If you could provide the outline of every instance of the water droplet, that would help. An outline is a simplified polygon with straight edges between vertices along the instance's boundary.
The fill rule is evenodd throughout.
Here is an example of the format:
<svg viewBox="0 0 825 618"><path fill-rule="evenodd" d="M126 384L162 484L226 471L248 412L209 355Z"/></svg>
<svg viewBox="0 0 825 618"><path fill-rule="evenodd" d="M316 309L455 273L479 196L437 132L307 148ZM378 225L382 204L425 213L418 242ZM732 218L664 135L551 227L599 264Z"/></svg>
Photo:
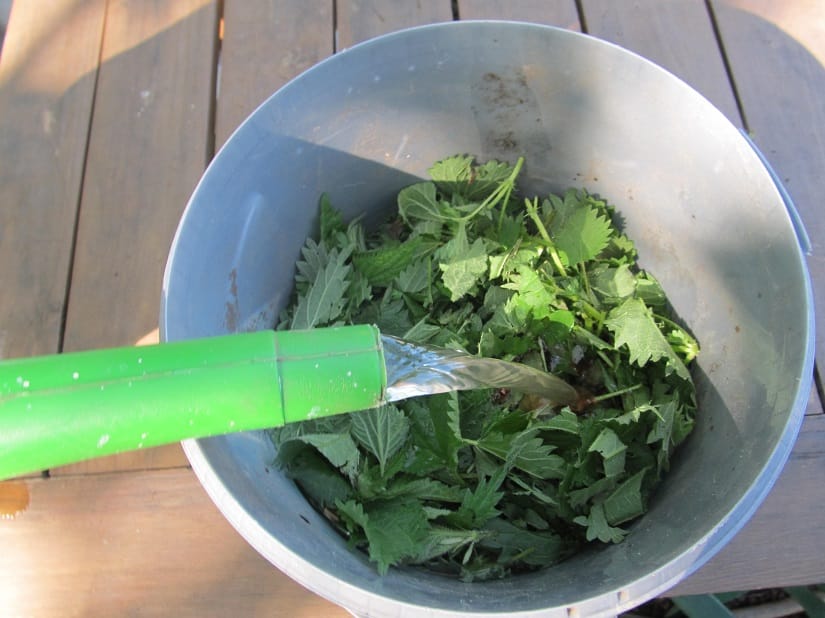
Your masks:
<svg viewBox="0 0 825 618"><path fill-rule="evenodd" d="M97 445L98 448L101 448L110 441L110 436L107 434L103 434L99 439Z"/></svg>

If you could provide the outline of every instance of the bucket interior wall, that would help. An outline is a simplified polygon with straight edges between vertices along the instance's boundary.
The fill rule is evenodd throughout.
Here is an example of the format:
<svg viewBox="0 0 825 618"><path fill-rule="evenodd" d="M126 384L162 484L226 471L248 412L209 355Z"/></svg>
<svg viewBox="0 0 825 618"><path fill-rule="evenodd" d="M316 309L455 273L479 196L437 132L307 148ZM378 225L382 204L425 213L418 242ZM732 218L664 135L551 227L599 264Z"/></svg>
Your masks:
<svg viewBox="0 0 825 618"><path fill-rule="evenodd" d="M172 250L164 282L162 334L167 341L272 326L290 294L296 258L307 236L316 233L318 197L324 191L347 216L377 222L394 207L397 190L424 177L431 163L458 152L505 160L527 159L520 186L524 195L581 186L615 203L645 267L661 281L677 313L703 346L695 373L699 395L698 422L643 519L620 545L584 552L549 570L482 585L465 584L415 570L394 569L383 579L331 529L272 464L273 450L264 434L242 434L186 444L200 479L229 520L265 557L310 588L357 612L374 615L426 615L424 608L514 615L518 611L565 615L571 605L587 613L612 612L652 596L699 565L743 524L777 475L796 434L810 386L811 307L804 263L788 216L766 171L736 128L698 94L658 67L617 47L577 34L526 24L459 23L408 31L363 44L325 61L279 91L246 121L213 161L187 208Z"/></svg>

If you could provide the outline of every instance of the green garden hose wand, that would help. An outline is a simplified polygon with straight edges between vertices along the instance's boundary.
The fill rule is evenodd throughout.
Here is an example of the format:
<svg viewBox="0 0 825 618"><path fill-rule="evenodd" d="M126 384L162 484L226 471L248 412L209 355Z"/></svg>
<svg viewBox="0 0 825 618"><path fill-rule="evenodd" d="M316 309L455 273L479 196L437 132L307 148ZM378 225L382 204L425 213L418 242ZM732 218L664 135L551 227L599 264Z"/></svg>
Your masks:
<svg viewBox="0 0 825 618"><path fill-rule="evenodd" d="M366 409L411 396L480 386L459 380L468 360L472 363L492 363L511 370L495 380L496 385L517 387L538 380L550 381L545 391L557 402L570 403L577 393L562 380L516 364L477 358L456 352L418 346L414 364L404 354L406 343L381 335L375 326L360 325L299 331L262 331L139 347L129 347L0 361L0 479L102 456L195 438L280 426L287 423ZM439 359L438 372L421 372L419 365L426 365L428 356ZM384 361L387 346L396 362ZM458 368L449 364L453 357L463 359Z"/></svg>

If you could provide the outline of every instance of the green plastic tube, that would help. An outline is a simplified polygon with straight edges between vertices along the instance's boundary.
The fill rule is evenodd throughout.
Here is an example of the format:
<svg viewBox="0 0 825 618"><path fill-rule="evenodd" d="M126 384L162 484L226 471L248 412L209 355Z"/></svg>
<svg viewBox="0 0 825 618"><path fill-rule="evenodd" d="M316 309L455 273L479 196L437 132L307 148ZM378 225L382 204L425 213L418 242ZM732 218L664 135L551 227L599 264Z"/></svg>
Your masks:
<svg viewBox="0 0 825 618"><path fill-rule="evenodd" d="M140 347L123 348L0 361L0 479L111 454L161 445L187 439L273 427L296 421L376 407L383 402L386 385L386 371L378 328L363 325L300 331L264 331Z"/></svg>

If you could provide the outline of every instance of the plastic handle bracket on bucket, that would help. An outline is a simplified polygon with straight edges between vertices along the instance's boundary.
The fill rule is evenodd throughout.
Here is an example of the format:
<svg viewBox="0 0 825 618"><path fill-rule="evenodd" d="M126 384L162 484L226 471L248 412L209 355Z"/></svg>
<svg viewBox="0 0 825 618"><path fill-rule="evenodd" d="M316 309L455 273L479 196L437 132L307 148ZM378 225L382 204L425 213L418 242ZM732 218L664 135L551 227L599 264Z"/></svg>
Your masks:
<svg viewBox="0 0 825 618"><path fill-rule="evenodd" d="M790 218L800 246L803 252L809 256L812 252L812 248L811 241L800 215L790 195L784 186L778 175L762 152L747 132L742 128L740 132L759 158L768 172L782 199Z"/></svg>

